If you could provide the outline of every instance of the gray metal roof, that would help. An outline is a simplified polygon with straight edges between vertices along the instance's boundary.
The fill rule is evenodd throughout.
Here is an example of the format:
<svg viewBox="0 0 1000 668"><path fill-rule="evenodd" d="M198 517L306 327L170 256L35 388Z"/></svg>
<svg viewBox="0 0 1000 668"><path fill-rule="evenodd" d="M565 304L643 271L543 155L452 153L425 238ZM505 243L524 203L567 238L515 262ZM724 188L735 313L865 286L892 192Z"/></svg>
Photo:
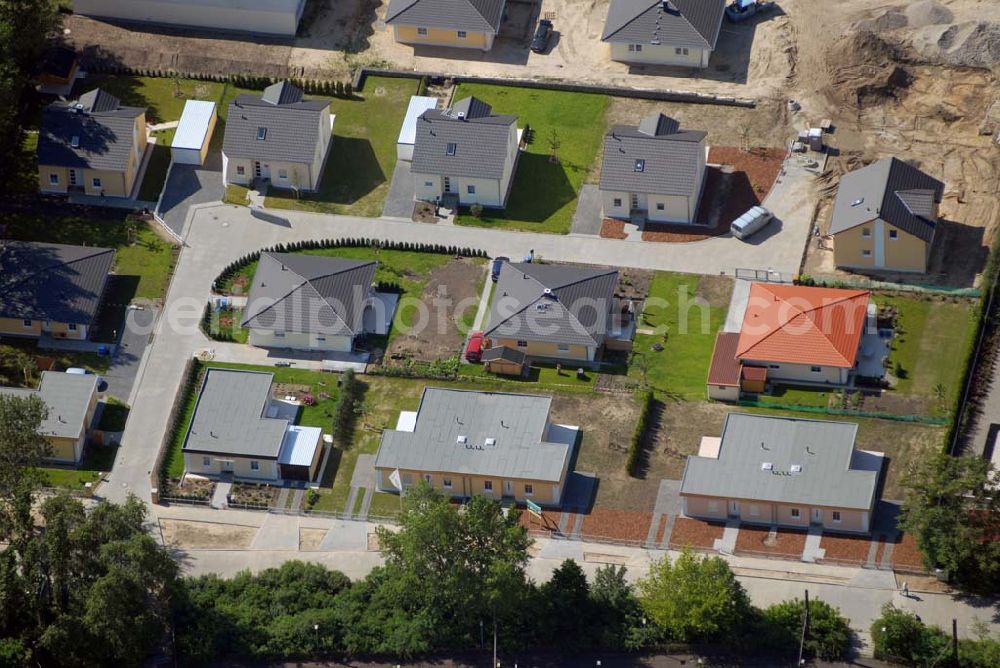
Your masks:
<svg viewBox="0 0 1000 668"><path fill-rule="evenodd" d="M62 372L42 371L38 390L22 388L0 387L0 395L26 398L33 396L39 397L46 405L48 412L40 427L40 433L48 437L77 438L85 427L90 426L84 423L90 403L96 392L98 380L98 376L94 374L70 374Z"/></svg>
<svg viewBox="0 0 1000 668"><path fill-rule="evenodd" d="M642 120L638 126L616 125L605 135L600 184L601 190L669 195L696 196L706 132L680 129L678 121L659 113L653 113ZM642 169L637 168L637 161L641 161Z"/></svg>
<svg viewBox="0 0 1000 668"><path fill-rule="evenodd" d="M399 469L549 481L559 481L572 449L569 444L545 442L551 397L530 395L457 390L427 387L423 392L413 432L384 430L374 466ZM486 445L486 439L495 439L494 445ZM466 443L459 443L459 436L465 436Z"/></svg>
<svg viewBox="0 0 1000 668"><path fill-rule="evenodd" d="M853 450L858 424L853 423L729 413L723 427L719 458L688 456L680 493L757 501L870 510L873 506L882 458L869 456ZM799 473L791 473L793 464L802 467ZM765 469L764 464L771 464L770 470Z"/></svg>
<svg viewBox="0 0 1000 668"><path fill-rule="evenodd" d="M8 241L0 243L0 317L18 319L47 320L61 323L90 324L96 315L114 259L115 250L107 248L74 246L59 244Z"/></svg>
<svg viewBox="0 0 1000 668"><path fill-rule="evenodd" d="M503 263L492 300L489 324L484 332L488 336L591 346L599 346L606 336L619 273L614 270L562 265L546 265L530 263Z"/></svg>
<svg viewBox="0 0 1000 668"><path fill-rule="evenodd" d="M527 358L524 352L508 346L495 346L482 352L481 357L481 362L498 361L506 361L518 364L523 364Z"/></svg>
<svg viewBox="0 0 1000 668"><path fill-rule="evenodd" d="M927 242L932 241L936 227L936 204L942 200L944 184L916 167L892 157L879 160L867 166L844 175L840 180L833 208L830 230L830 234L836 234L872 221L879 218L892 225Z"/></svg>
<svg viewBox="0 0 1000 668"><path fill-rule="evenodd" d="M270 399L273 374L249 371L209 368L205 373L193 415L183 446L185 451L276 460L279 454L289 422L285 419L265 417L265 411Z"/></svg>
<svg viewBox="0 0 1000 668"><path fill-rule="evenodd" d="M83 95L76 101L56 101L44 108L40 125L37 150L38 165L120 171L124 170L135 147L134 128L136 118L147 111L143 108L122 106L116 97L100 89L95 89Z"/></svg>
<svg viewBox="0 0 1000 668"><path fill-rule="evenodd" d="M491 106L476 98L471 97L459 101L449 110L426 110L417 120L411 172L421 174L497 179L502 177L506 164L510 160L511 126L517 122L517 116L493 114ZM454 145L453 155L448 154L450 144Z"/></svg>
<svg viewBox="0 0 1000 668"><path fill-rule="evenodd" d="M262 252L254 278L242 326L290 332L305 332L354 337L363 331L363 313L368 300L377 265L375 261L356 260L318 255Z"/></svg>
<svg viewBox="0 0 1000 668"><path fill-rule="evenodd" d="M505 0L391 0L386 13L385 24L390 25L396 24L423 27L430 27L456 30L479 31L497 33L503 16Z"/></svg>
<svg viewBox="0 0 1000 668"><path fill-rule="evenodd" d="M312 99L302 99L300 90L286 82L281 82L267 88L262 95L250 94L241 94L230 103L224 135L223 151L229 158L261 159L312 164L322 132L330 132L330 127L321 127L320 120L324 110L330 106L330 100ZM265 128L264 139L258 139L260 128Z"/></svg>
<svg viewBox="0 0 1000 668"><path fill-rule="evenodd" d="M666 46L715 49L722 22L726 0L611 0L602 36L603 41L639 44L662 44Z"/></svg>

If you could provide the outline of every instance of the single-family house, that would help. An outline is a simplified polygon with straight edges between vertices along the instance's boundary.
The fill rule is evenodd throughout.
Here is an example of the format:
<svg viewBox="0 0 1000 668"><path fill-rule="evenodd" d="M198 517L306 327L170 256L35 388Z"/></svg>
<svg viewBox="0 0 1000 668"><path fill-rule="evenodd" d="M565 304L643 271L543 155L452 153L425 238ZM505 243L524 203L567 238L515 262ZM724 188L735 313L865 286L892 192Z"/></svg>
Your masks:
<svg viewBox="0 0 1000 668"><path fill-rule="evenodd" d="M109 19L129 23L143 23L156 25L179 26L208 30L295 37L307 0L127 0L74 0L73 7L74 13L100 19Z"/></svg>
<svg viewBox="0 0 1000 668"><path fill-rule="evenodd" d="M622 306L615 296L618 279L617 270L576 266L507 262L502 265L492 300L488 324L484 331L490 347L506 347L523 352L529 359L591 365L599 362L599 354L610 342L620 340L630 342L633 331L630 323L623 322Z"/></svg>
<svg viewBox="0 0 1000 668"><path fill-rule="evenodd" d="M659 112L655 112L642 119L638 126L614 125L605 136L600 183L603 211L606 217L677 223L694 223L704 181L707 132L681 129L677 121Z"/></svg>
<svg viewBox="0 0 1000 668"><path fill-rule="evenodd" d="M331 143L334 119L330 112L330 100L304 99L302 90L285 80L267 87L262 94L240 94L229 105L223 144L223 174L225 184L251 185L255 180L265 180L275 187L311 191L318 189Z"/></svg>
<svg viewBox="0 0 1000 668"><path fill-rule="evenodd" d="M131 196L147 145L147 132L144 108L123 106L118 98L99 88L90 91L74 101L55 101L44 108L39 130L37 153L39 187L42 193L65 194L80 194L126 198Z"/></svg>
<svg viewBox="0 0 1000 668"><path fill-rule="evenodd" d="M841 177L833 207L829 231L834 240L834 258L837 266L854 269L925 273L930 258L938 222L938 206L942 199L944 184L911 164L892 157L882 159Z"/></svg>
<svg viewBox="0 0 1000 668"><path fill-rule="evenodd" d="M79 63L75 50L61 45L54 45L47 50L38 79L39 92L46 94L64 96L70 95L79 69Z"/></svg>
<svg viewBox="0 0 1000 668"><path fill-rule="evenodd" d="M397 142L397 160L413 161L413 153L416 136L416 127L420 116L426 111L436 109L438 104L438 98L423 96L411 96Z"/></svg>
<svg viewBox="0 0 1000 668"><path fill-rule="evenodd" d="M518 155L519 139L516 116L494 114L490 105L474 97L467 97L445 110L429 109L420 115L417 122L411 170L413 177L416 199L427 201L456 202L464 206L478 204L484 207L502 208L506 204Z"/></svg>
<svg viewBox="0 0 1000 668"><path fill-rule="evenodd" d="M317 481L323 448L321 428L293 424L298 410L297 405L272 398L273 373L210 368L205 372L190 424L185 435L182 449L186 473L209 477L230 475L235 478L265 481L293 480L298 481Z"/></svg>
<svg viewBox="0 0 1000 668"><path fill-rule="evenodd" d="M627 63L681 66L703 68L708 66L711 54L715 50L720 33L726 0L611 0L601 39L610 45L610 59Z"/></svg>
<svg viewBox="0 0 1000 668"><path fill-rule="evenodd" d="M242 325L250 330L249 343L254 346L308 350L351 352L357 339L364 334L387 334L391 323L392 313L373 288L377 262L306 254L263 252L252 282Z"/></svg>
<svg viewBox="0 0 1000 668"><path fill-rule="evenodd" d="M39 431L47 439L51 448L47 460L61 464L76 465L81 462L98 403L98 376L93 374L73 374L51 371L42 371L38 389L0 387L0 395L24 398L37 397L46 405L47 416L42 420Z"/></svg>
<svg viewBox="0 0 1000 668"><path fill-rule="evenodd" d="M821 527L824 531L866 534L870 532L883 460L882 453L855 449L857 423L731 413L726 416L721 437L703 437L698 456L688 456L680 491L683 513L692 518L721 521L735 520L752 524L796 528Z"/></svg>
<svg viewBox="0 0 1000 668"><path fill-rule="evenodd" d="M107 248L74 246L59 244L7 241L0 245L0 295L0 335L36 338L47 336L62 339L87 340L97 315L114 261L115 250Z"/></svg>
<svg viewBox="0 0 1000 668"><path fill-rule="evenodd" d="M504 14L506 0L390 0L385 16L385 25L393 29L394 39L398 42L418 46L422 45L452 47L490 51L498 34Z"/></svg>
<svg viewBox="0 0 1000 668"><path fill-rule="evenodd" d="M887 353L887 340L877 330L877 312L869 291L811 287L772 283L753 283L750 287L740 331L718 333L707 383L709 398L732 401L742 393L763 393L769 383L792 385L847 385L856 377L881 378L885 374L884 363Z"/></svg>
<svg viewBox="0 0 1000 668"><path fill-rule="evenodd" d="M544 506L558 506L565 491L570 462L579 431L579 427L554 424L550 419L551 397L545 396L460 390L426 387L423 392L417 411L401 411L396 428L383 430L375 464L377 489L388 492L400 492L423 481L444 494L459 498L481 495L496 499L507 498L523 503L528 500Z"/></svg>

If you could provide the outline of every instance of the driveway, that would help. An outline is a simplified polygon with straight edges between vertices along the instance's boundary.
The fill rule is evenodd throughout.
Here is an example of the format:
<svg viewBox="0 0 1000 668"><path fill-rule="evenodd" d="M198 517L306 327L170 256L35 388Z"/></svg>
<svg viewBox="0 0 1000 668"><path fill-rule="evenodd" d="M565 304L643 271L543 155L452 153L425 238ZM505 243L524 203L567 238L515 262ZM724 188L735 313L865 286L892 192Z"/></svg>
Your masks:
<svg viewBox="0 0 1000 668"><path fill-rule="evenodd" d="M158 312L155 307L146 306L141 309L129 309L126 313L125 325L115 354L104 377L108 383L108 393L119 400L130 403L135 380L152 331Z"/></svg>
<svg viewBox="0 0 1000 668"><path fill-rule="evenodd" d="M222 176L222 164L221 153L211 152L203 166L173 163L156 212L167 226L178 238L182 238L189 209L195 205L221 201L224 191Z"/></svg>
<svg viewBox="0 0 1000 668"><path fill-rule="evenodd" d="M571 234L600 235L602 223L602 205L599 187L595 184L586 184L581 187L577 207L572 220Z"/></svg>
<svg viewBox="0 0 1000 668"><path fill-rule="evenodd" d="M402 218L408 221L412 219L415 204L414 197L414 182L410 169L411 163L407 161L397 160L389 191L386 197L382 214L384 217L395 218Z"/></svg>

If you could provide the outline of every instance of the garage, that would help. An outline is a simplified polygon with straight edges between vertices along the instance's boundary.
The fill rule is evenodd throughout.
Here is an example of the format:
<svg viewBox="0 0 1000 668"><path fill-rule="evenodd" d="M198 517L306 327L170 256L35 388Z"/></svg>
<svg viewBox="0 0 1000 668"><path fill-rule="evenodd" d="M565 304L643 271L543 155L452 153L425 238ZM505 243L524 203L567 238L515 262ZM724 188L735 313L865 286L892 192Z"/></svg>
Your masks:
<svg viewBox="0 0 1000 668"><path fill-rule="evenodd" d="M315 479L323 448L321 444L322 429L315 427L292 425L287 428L278 458L279 472L279 477L284 480L311 481Z"/></svg>
<svg viewBox="0 0 1000 668"><path fill-rule="evenodd" d="M437 108L438 99L433 97L417 96L412 96L409 103L397 142L397 156L398 160L412 161L415 140L417 119L426 111Z"/></svg>
<svg viewBox="0 0 1000 668"><path fill-rule="evenodd" d="M171 146L171 156L173 162L181 164L202 165L206 159L217 119L216 104L210 101L187 100Z"/></svg>

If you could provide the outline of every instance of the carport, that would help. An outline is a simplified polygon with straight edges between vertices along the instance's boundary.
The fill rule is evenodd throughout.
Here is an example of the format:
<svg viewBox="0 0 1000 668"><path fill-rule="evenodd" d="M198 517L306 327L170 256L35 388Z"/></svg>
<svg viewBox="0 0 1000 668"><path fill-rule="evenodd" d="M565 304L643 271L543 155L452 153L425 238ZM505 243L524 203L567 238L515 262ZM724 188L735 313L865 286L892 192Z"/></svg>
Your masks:
<svg viewBox="0 0 1000 668"><path fill-rule="evenodd" d="M198 165L202 165L207 155L217 119L216 104L210 101L194 100L187 100L171 146L171 158L174 163Z"/></svg>

